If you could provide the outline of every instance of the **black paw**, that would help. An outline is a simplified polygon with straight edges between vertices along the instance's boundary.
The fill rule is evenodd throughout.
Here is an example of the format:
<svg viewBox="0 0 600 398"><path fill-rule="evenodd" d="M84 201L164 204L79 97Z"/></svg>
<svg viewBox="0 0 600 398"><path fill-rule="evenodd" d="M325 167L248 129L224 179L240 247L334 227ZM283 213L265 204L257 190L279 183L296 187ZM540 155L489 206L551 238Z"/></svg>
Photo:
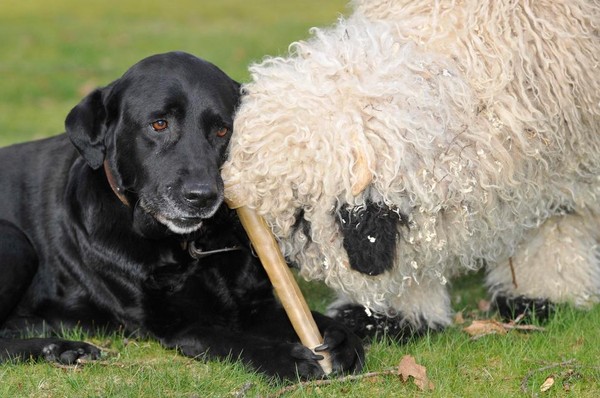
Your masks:
<svg viewBox="0 0 600 398"><path fill-rule="evenodd" d="M363 345L361 339L355 334L346 328L340 325L332 325L325 330L323 338L323 345L315 349L316 352L327 351L331 357L333 373L337 374L352 373L360 371L363 367L365 356Z"/></svg>
<svg viewBox="0 0 600 398"><path fill-rule="evenodd" d="M361 340L355 335L341 325L331 325L325 331L323 337L324 341L322 345L316 348L314 352L299 343L277 343L259 353L255 353L252 359L252 364L262 372L270 376L290 380L298 379L306 380L323 378L327 376L321 366L320 361L325 357L321 354L326 351L331 358L332 370L334 375L359 371L363 366L365 355ZM251 350L247 349L245 354L249 354Z"/></svg>
<svg viewBox="0 0 600 398"><path fill-rule="evenodd" d="M418 327L413 325L401 316L391 317L369 311L363 306L353 304L349 304L344 306L336 308L333 318L347 327L360 338L374 340L388 338L400 343L405 343L415 337L419 337L430 331L440 330L442 327L434 329L426 327Z"/></svg>
<svg viewBox="0 0 600 398"><path fill-rule="evenodd" d="M511 298L504 296L497 296L494 302L496 308L503 320L509 321L517 319L519 317L522 321L527 322L535 321L540 322L544 322L548 320L550 316L554 311L555 307L553 303L546 299L533 299L522 296Z"/></svg>
<svg viewBox="0 0 600 398"><path fill-rule="evenodd" d="M322 355L313 352L309 349L299 343L278 343L269 348L265 349L263 353L254 357L251 361L253 366L263 373L271 377L293 380L300 379L304 380L313 379L319 379L326 376L320 365L318 360L324 359Z"/></svg>
<svg viewBox="0 0 600 398"><path fill-rule="evenodd" d="M99 359L101 353L99 349L92 345L83 342L60 340L56 340L42 347L42 357L48 361L68 365L75 364L79 359L92 360Z"/></svg>

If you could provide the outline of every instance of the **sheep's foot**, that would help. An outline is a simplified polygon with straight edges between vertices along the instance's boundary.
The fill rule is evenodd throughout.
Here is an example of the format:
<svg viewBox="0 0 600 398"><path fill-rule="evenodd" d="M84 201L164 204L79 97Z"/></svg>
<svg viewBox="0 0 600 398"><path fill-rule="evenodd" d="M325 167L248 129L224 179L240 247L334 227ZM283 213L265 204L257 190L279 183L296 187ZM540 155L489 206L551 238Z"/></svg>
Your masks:
<svg viewBox="0 0 600 398"><path fill-rule="evenodd" d="M444 326L431 327L427 326L425 321L418 325L414 325L401 315L390 317L383 314L375 313L367 309L363 306L355 304L348 304L341 307L336 308L332 314L333 318L345 325L357 335L363 339L372 340L390 339L396 342L402 343L406 343L412 339L425 335L427 332L441 330Z"/></svg>
<svg viewBox="0 0 600 398"><path fill-rule="evenodd" d="M500 295L495 298L494 305L502 318L507 321L514 320L518 318L527 323L532 321L541 322L546 322L555 310L555 305L549 299L533 298L529 298L524 296L510 297Z"/></svg>

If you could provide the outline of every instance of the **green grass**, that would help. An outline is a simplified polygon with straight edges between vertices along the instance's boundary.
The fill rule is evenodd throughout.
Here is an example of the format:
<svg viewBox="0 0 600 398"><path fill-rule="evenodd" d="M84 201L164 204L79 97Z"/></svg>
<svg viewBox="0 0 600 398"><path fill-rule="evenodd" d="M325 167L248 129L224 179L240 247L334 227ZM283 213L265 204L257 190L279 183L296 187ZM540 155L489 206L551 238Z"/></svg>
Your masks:
<svg viewBox="0 0 600 398"><path fill-rule="evenodd" d="M311 1L224 0L206 1L186 0L141 2L130 0L80 1L2 0L0 11L0 145L53 135L63 131L63 121L68 111L95 86L104 85L118 77L133 63L150 54L178 49L191 52L212 61L240 82L248 79L247 65L266 56L285 53L290 42L307 37L309 26L332 24L340 13L346 13L345 0ZM559 310L543 332L527 333L513 332L503 336L489 336L472 341L459 324L443 332L416 340L404 346L387 343L375 343L368 348L366 371L377 372L396 367L403 355L409 354L426 367L436 390L422 393L411 383L403 384L398 377L388 375L327 385L307 385L286 395L293 397L516 397L529 396L552 397L600 397L600 307L584 313L567 307ZM0 366L0 397L224 397L273 395L284 385L271 383L234 362L200 362L182 357L152 341L131 340L119 335L89 339L109 351L102 361L77 368L63 368L44 363ZM477 311L477 301L486 296L479 283L481 276L475 275L456 282L453 291L454 306L468 318L490 316ZM302 283L312 308L323 309L332 296L322 285ZM556 376L556 384L544 394L538 389L549 375ZM571 359L577 361L567 366L557 366L541 371L536 370ZM520 389L527 376L526 391ZM73 337L82 337L77 333L69 333Z"/></svg>
<svg viewBox="0 0 600 398"><path fill-rule="evenodd" d="M307 384L285 395L291 397L384 397L409 396L448 397L510 397L533 396L562 397L598 397L600 389L597 385L600 378L600 345L600 332L597 327L600 316L599 307L590 312L580 312L563 306L548 324L544 332L514 332L501 336L488 336L474 341L456 325L443 332L427 336L403 346L385 342L375 343L369 347L365 372L379 372L396 367L404 355L412 355L422 365L427 367L428 374L436 389L430 392L421 392L411 383L402 383L398 376L388 375L323 385ZM64 368L45 363L0 366L0 397L234 397L236 392L243 391L249 397L272 395L288 384L272 383L234 362L201 362L189 359L163 349L156 342L143 340L129 340L121 335L90 339L110 351L101 362L87 364L80 368ZM555 385L545 393L540 393L540 386L548 376L555 376ZM547 370L538 370L570 360L576 361L564 366L554 366ZM525 379L526 392L521 391Z"/></svg>

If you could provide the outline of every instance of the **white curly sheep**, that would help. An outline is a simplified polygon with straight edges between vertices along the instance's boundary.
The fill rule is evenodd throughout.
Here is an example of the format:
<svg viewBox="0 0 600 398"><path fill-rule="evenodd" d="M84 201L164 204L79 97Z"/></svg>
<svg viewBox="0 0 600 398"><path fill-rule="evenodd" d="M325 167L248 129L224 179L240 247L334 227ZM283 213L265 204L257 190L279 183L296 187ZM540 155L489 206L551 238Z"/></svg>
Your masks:
<svg viewBox="0 0 600 398"><path fill-rule="evenodd" d="M396 334L441 328L452 320L446 281L453 275L485 265L488 288L500 306L525 305L540 299L586 306L600 300L600 197L600 0L509 0L487 1L355 0L353 15L326 29L313 29L311 39L291 44L288 57L269 58L251 67L252 81L244 86L245 94L236 117L229 159L222 172L232 194L263 215L273 230L287 259L300 267L302 277L323 280L340 294L332 309L332 313L365 329L371 322L358 304Z"/></svg>

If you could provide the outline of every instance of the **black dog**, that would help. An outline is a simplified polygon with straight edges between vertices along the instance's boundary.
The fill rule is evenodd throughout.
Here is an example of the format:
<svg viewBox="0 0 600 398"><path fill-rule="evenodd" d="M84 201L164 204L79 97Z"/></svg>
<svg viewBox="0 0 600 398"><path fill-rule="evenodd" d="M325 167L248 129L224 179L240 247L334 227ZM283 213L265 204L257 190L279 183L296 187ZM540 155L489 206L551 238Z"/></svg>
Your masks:
<svg viewBox="0 0 600 398"><path fill-rule="evenodd" d="M23 333L80 326L89 331L123 328L129 332L156 337L165 347L176 347L187 356L237 357L268 375L309 378L323 376L314 353L300 345L287 317L274 298L270 284L234 214L223 205L223 184L218 171L226 155L234 111L239 99L239 85L212 64L185 53L168 53L144 59L107 87L92 92L66 117L66 135L0 149L0 333L0 359L38 357L70 363L81 357L96 358L100 352L91 345L48 337L33 339L17 338ZM360 340L335 321L320 314L314 314L326 341L321 348L331 352L336 372L358 370L364 357Z"/></svg>

